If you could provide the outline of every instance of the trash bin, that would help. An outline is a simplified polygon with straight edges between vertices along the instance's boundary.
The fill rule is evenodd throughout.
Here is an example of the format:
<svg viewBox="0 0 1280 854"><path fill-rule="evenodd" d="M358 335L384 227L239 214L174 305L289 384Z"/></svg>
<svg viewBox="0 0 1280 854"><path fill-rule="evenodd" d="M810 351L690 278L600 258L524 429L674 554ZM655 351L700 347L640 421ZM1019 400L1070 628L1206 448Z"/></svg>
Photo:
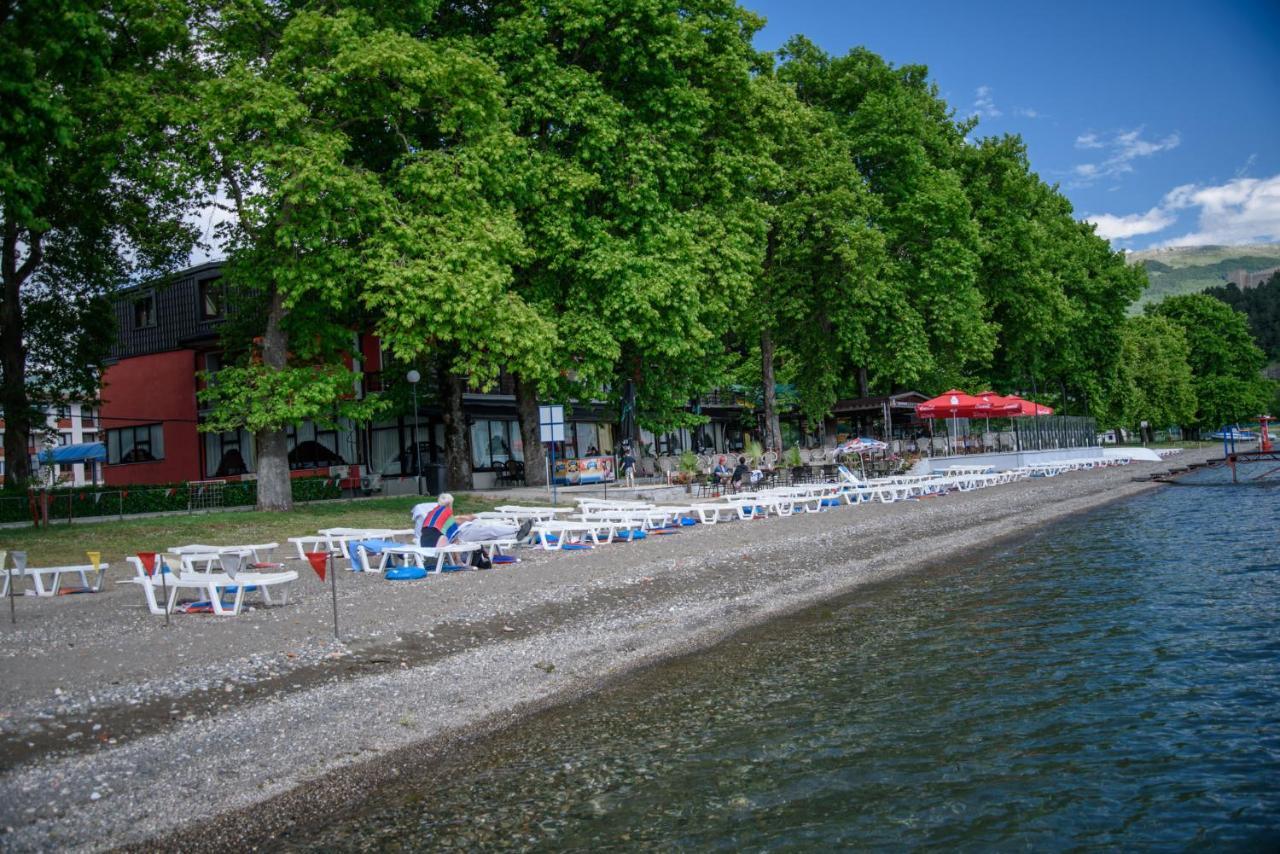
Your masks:
<svg viewBox="0 0 1280 854"><path fill-rule="evenodd" d="M445 464L424 461L422 465L423 492L430 495L438 495L445 491Z"/></svg>

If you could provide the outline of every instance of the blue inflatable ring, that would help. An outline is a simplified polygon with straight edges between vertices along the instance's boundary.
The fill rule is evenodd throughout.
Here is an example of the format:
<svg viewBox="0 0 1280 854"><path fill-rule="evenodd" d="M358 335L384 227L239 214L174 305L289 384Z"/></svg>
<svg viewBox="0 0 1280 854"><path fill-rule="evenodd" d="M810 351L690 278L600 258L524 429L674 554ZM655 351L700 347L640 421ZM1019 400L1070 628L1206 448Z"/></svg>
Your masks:
<svg viewBox="0 0 1280 854"><path fill-rule="evenodd" d="M419 580L425 578L427 573L423 567L409 566L387 570L383 576L388 580L394 581L411 580Z"/></svg>

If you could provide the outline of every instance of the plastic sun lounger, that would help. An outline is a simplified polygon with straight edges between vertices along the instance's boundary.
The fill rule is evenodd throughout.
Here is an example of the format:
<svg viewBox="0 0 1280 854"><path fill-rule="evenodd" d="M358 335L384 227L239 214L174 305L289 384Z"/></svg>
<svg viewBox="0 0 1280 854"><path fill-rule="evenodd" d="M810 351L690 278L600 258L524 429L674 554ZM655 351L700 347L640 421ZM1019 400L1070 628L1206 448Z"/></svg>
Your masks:
<svg viewBox="0 0 1280 854"><path fill-rule="evenodd" d="M298 579L297 571L273 573L241 572L233 579L225 573L165 573L167 577L160 578L165 566L158 565L154 574L148 576L139 557L127 557L127 561L134 566L137 575L124 581L134 583L142 587L151 614L173 613L178 597L182 591L195 592L208 598L214 614L221 616L235 616L240 614L248 587L256 587L267 606L277 604L269 590L273 586L283 587L278 593L280 606L288 603L290 584ZM229 606L225 605L222 598L227 588L235 587L233 603ZM169 590L169 598L162 607L159 601L157 591Z"/></svg>
<svg viewBox="0 0 1280 854"><path fill-rule="evenodd" d="M554 520L557 514L572 512L569 508L553 507L543 507L516 505L503 505L493 508L497 512L506 513L514 519L517 518L521 521L531 519L536 522Z"/></svg>
<svg viewBox="0 0 1280 854"><path fill-rule="evenodd" d="M616 527L613 523L545 521L534 525L532 532L536 535L538 544L546 551L561 550L570 541L579 543L585 538L589 538L594 546L612 542ZM601 531L606 532L603 542L600 535Z"/></svg>
<svg viewBox="0 0 1280 854"><path fill-rule="evenodd" d="M11 576L15 585L23 578L29 578L33 588L22 593L38 597L51 597L59 595L62 591L62 579L64 575L74 574L78 576L81 582L80 587L76 592L101 592L105 582L105 572L109 567L109 563L101 563L94 583L89 581L88 574L95 571L92 565L77 565L53 567L35 567L29 566L22 570L11 568L3 570L0 597L8 596ZM45 576L49 576L49 583L45 582Z"/></svg>
<svg viewBox="0 0 1280 854"><path fill-rule="evenodd" d="M427 571L432 574L442 574L447 565L467 565L465 564L449 564L445 562L451 557L456 560L465 556L467 564L474 552L482 550L482 543L451 543L445 546L429 547L410 545L390 547L383 550L376 571L382 572L389 568L388 564L394 558L398 557L408 560L416 566L426 569L427 560L434 560L434 567Z"/></svg>
<svg viewBox="0 0 1280 854"><path fill-rule="evenodd" d="M738 518L736 507L723 503L699 503L690 506L690 510L696 514L702 524L710 525L723 521L728 521Z"/></svg>

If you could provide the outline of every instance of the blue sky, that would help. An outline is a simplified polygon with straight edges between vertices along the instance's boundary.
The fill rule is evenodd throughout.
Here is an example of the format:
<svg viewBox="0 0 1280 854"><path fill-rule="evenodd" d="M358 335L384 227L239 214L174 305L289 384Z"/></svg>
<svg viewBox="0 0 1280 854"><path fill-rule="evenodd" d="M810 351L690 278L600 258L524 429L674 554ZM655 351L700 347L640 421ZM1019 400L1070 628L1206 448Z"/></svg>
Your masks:
<svg viewBox="0 0 1280 854"><path fill-rule="evenodd" d="M759 48L773 49L800 32L834 55L863 44L895 64L926 64L941 93L959 115L980 115L976 135L1018 133L1027 143L1033 168L1050 183L1059 183L1080 217L1091 219L1117 248L1280 241L1280 0L1241 2L1034 2L870 2L855 0L739 0L769 21L757 38Z"/></svg>

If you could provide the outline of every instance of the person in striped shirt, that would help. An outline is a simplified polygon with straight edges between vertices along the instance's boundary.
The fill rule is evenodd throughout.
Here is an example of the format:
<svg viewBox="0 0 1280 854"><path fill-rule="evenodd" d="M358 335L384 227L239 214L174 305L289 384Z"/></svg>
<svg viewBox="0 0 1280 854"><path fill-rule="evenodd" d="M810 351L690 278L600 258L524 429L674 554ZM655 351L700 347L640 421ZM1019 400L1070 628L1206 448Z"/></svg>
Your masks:
<svg viewBox="0 0 1280 854"><path fill-rule="evenodd" d="M487 520L479 520L470 515L453 515L454 497L449 493L442 493L437 497L437 501L418 504L411 511L415 533L421 546L429 547L456 542L486 542L494 540L515 538L519 541L528 536L533 523L526 523L520 526Z"/></svg>

